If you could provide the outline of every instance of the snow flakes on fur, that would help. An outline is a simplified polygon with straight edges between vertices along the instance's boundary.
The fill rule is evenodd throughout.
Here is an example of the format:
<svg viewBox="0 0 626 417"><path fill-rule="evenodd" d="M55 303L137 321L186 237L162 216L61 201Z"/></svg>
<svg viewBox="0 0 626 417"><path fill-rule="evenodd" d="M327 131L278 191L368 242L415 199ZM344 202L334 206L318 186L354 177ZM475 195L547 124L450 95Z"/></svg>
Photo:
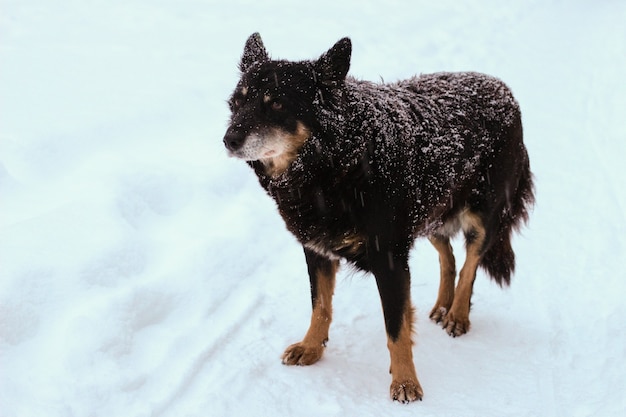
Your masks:
<svg viewBox="0 0 626 417"><path fill-rule="evenodd" d="M471 179L478 183L490 180L480 177L499 149L501 132L519 122L520 114L518 105L507 87L498 79L483 74L469 73L441 73L425 75L391 84L379 84L347 78L345 84L333 91L332 99L312 103L320 127L307 142L296 160L284 174L275 179L265 178L261 183L275 196L280 196L280 189L306 188L306 184L319 181L319 176L341 178L348 176L359 178L371 186L384 184L386 194L413 202L409 215L414 234L427 235L443 225L445 214L460 197L456 194L460 186ZM322 193L333 194L333 189L324 189Z"/></svg>

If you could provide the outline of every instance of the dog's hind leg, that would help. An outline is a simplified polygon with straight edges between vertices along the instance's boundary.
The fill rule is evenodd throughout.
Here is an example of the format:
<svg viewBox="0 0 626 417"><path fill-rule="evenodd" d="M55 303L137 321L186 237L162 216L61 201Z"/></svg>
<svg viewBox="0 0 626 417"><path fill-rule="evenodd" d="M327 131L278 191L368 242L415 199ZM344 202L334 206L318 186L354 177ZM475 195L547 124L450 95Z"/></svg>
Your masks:
<svg viewBox="0 0 626 417"><path fill-rule="evenodd" d="M440 283L437 300L430 314L430 318L436 323L440 323L451 308L454 298L454 288L456 273L455 261L449 237L438 234L433 234L428 239L439 253L440 273Z"/></svg>
<svg viewBox="0 0 626 417"><path fill-rule="evenodd" d="M410 297L410 276L407 256L401 257L394 256L391 252L381 251L385 260L374 265L373 269L382 302L391 361L390 371L392 375L392 383L390 387L391 399L404 403L423 399L423 392L416 375L412 352L412 340L414 311Z"/></svg>
<svg viewBox="0 0 626 417"><path fill-rule="evenodd" d="M469 315L470 309L470 305L477 268L481 260L483 247L485 240L486 232L481 219L477 214L468 211L462 214L461 221L466 240L466 257L465 262L459 274L459 281L457 285L452 305L449 312L443 319L443 327L449 335L454 337L462 335L469 331L470 325Z"/></svg>
<svg viewBox="0 0 626 417"><path fill-rule="evenodd" d="M313 309L310 326L305 336L301 342L289 346L285 351L282 357L282 363L288 365L310 365L318 361L322 356L328 337L329 329L332 318L332 300L335 283L335 277L339 264L338 260L331 260L305 248L305 253L310 281L312 302Z"/></svg>

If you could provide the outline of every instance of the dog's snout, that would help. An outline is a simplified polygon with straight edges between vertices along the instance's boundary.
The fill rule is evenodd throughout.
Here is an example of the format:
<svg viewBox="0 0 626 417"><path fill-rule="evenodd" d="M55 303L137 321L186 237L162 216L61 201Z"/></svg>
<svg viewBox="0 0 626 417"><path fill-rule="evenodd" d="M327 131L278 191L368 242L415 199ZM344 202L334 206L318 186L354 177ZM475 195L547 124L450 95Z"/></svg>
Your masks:
<svg viewBox="0 0 626 417"><path fill-rule="evenodd" d="M239 133L234 131L229 130L225 135L223 141L226 148L231 151L236 151L240 149L243 145L245 141L245 135Z"/></svg>

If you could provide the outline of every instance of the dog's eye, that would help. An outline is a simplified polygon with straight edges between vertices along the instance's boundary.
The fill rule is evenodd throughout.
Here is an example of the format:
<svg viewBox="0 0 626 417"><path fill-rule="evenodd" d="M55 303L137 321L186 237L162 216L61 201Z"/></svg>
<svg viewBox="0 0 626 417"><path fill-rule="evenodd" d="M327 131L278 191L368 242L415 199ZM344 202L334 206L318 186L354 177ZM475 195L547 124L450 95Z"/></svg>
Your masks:
<svg viewBox="0 0 626 417"><path fill-rule="evenodd" d="M235 98L233 101L233 106L236 108L240 107L242 105L243 101L241 98Z"/></svg>
<svg viewBox="0 0 626 417"><path fill-rule="evenodd" d="M275 100L275 101L272 102L271 105L272 110L279 111L283 109L283 104L280 102Z"/></svg>

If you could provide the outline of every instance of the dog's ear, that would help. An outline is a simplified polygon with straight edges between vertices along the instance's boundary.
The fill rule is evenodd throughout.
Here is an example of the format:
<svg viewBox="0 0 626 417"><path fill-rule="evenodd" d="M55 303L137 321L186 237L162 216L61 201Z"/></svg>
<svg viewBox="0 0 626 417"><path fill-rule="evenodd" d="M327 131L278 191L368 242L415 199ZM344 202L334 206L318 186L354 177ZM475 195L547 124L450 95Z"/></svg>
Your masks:
<svg viewBox="0 0 626 417"><path fill-rule="evenodd" d="M350 66L350 62L352 46L350 38L346 37L340 40L331 48L318 59L315 63L315 68L320 80L324 84L331 85L343 82L347 75Z"/></svg>
<svg viewBox="0 0 626 417"><path fill-rule="evenodd" d="M239 66L240 71L244 72L248 70L255 62L263 62L269 60L269 56L263 44L260 34L257 32L251 35L247 40L244 49Z"/></svg>

